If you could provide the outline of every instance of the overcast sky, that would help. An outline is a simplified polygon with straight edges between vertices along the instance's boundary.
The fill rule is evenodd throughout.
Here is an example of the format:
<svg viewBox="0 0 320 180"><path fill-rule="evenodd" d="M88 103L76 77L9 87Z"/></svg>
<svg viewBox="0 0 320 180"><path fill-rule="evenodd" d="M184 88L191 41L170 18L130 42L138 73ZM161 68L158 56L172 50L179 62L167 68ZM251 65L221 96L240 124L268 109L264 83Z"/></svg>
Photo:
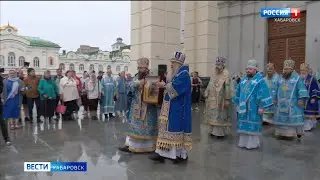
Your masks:
<svg viewBox="0 0 320 180"><path fill-rule="evenodd" d="M63 48L60 49L75 50L82 44L101 47L99 48L103 50L111 50L111 46L115 41L117 37L122 37L125 44L130 44L130 1L98 1L94 2L88 1L81 1L77 2L73 1L65 2L61 1L47 2L40 2L25 1L21 2L15 1L8 2L0 1L0 24L4 25L10 22L10 25L15 26L18 30L18 34L28 36L34 36L57 43Z"/></svg>

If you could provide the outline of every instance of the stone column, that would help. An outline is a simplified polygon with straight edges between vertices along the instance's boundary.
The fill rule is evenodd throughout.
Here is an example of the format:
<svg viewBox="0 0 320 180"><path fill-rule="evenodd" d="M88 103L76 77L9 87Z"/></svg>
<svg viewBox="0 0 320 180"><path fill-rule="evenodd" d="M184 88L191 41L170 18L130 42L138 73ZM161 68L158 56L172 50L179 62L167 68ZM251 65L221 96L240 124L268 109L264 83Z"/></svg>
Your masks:
<svg viewBox="0 0 320 180"><path fill-rule="evenodd" d="M198 71L200 76L209 76L212 71L212 66L215 59L218 54L218 32L219 28L218 21L218 12L217 1L186 1L185 5L184 38L185 36L184 45L185 51L187 58L191 71Z"/></svg>
<svg viewBox="0 0 320 180"><path fill-rule="evenodd" d="M181 50L180 43L180 1L131 1L131 57L130 72L135 73L137 65L136 61L141 57L147 57L150 61L150 67L151 71L157 74L158 64L168 64L168 60L172 55L174 51Z"/></svg>
<svg viewBox="0 0 320 180"><path fill-rule="evenodd" d="M141 45L141 7L142 3L139 1L131 1L131 45L130 50L131 48L130 57L131 61L130 62L130 67L129 72L135 74L137 71L137 59L141 57L140 47Z"/></svg>

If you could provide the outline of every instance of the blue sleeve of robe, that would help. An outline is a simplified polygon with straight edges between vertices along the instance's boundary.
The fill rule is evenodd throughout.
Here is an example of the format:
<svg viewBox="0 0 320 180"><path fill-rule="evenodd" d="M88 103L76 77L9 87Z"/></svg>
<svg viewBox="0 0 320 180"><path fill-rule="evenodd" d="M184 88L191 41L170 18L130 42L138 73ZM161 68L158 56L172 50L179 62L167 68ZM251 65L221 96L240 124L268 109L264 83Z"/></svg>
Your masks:
<svg viewBox="0 0 320 180"><path fill-rule="evenodd" d="M272 94L273 100L277 100L278 98L277 94L278 94L279 87L280 85L279 86L280 82L279 83L280 79L277 79L279 80L275 82L273 89L273 93Z"/></svg>
<svg viewBox="0 0 320 180"><path fill-rule="evenodd" d="M187 71L184 71L176 77L172 82L166 84L166 88L167 94L171 100L191 89L191 82L190 77Z"/></svg>
<svg viewBox="0 0 320 180"><path fill-rule="evenodd" d="M297 86L298 98L299 99L304 99L309 98L309 94L303 81L301 80L303 79L299 79L296 86Z"/></svg>
<svg viewBox="0 0 320 180"><path fill-rule="evenodd" d="M273 99L271 95L269 89L268 91L268 87L265 81L266 80L262 80L259 85L259 88L257 94L257 99L259 108L266 108L272 105L273 105Z"/></svg>
<svg viewBox="0 0 320 180"><path fill-rule="evenodd" d="M240 83L239 83L236 88L235 96L233 97L232 102L237 105L239 104L240 92Z"/></svg>
<svg viewBox="0 0 320 180"><path fill-rule="evenodd" d="M278 90L277 92L278 88L278 84L279 80L280 79L278 75L277 75L272 82L272 87L271 92L272 94L271 95L274 100L276 99L277 94Z"/></svg>

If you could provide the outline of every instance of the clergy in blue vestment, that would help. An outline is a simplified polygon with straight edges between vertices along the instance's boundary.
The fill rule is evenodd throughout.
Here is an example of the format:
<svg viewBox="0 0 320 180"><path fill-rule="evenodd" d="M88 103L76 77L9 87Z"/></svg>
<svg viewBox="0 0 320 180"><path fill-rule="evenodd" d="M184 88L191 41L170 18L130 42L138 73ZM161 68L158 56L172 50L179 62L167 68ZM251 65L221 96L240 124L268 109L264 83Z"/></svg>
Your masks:
<svg viewBox="0 0 320 180"><path fill-rule="evenodd" d="M319 106L318 102L319 98L319 90L318 83L316 79L309 70L311 69L309 65L304 63L300 65L300 75L302 79L303 80L310 97L307 101L305 107L304 112L305 116L304 125L304 131L309 131L316 127L317 120L316 119L319 114Z"/></svg>
<svg viewBox="0 0 320 180"><path fill-rule="evenodd" d="M242 78L241 81L237 87L235 95L233 99L233 103L237 106L238 114L238 133L240 134L239 139L238 146L243 148L252 149L260 147L260 139L263 113L265 109L273 105L273 100L267 85L264 79L262 74L258 70L258 64L256 60L249 60L247 64L246 70L247 76Z"/></svg>
<svg viewBox="0 0 320 180"><path fill-rule="evenodd" d="M276 112L273 123L276 125L275 130L275 136L283 138L292 138L296 137L300 138L303 133L304 117L304 110L305 102L309 96L308 92L305 86L301 77L294 71L295 63L293 60L284 60L283 76L279 80L275 87L276 91L274 98L274 100L277 104Z"/></svg>
<svg viewBox="0 0 320 180"><path fill-rule="evenodd" d="M189 74L189 67L185 65L184 66L185 56L182 52L175 52L174 56L171 60L171 75L168 75L167 80L167 84L163 81L157 83L159 88L165 88L164 92L164 96L162 106L159 118L159 130L157 142L156 153L154 156L150 157L151 160L163 162L165 158L173 159L174 163L178 163L188 159L187 153L191 150L192 146L191 129L192 126L191 121L191 82Z"/></svg>
<svg viewBox="0 0 320 180"><path fill-rule="evenodd" d="M116 82L112 76L111 77L112 73L111 69L108 69L107 72L107 76L103 77L101 81L103 95L102 100L103 112L101 113L105 114L106 118L112 117L114 112L115 112L115 102L113 102L117 99L115 99L117 90L116 89Z"/></svg>
<svg viewBox="0 0 320 180"><path fill-rule="evenodd" d="M149 60L146 58L140 58L137 63L138 63L138 70L139 70L138 74L134 77L133 81L129 84L129 88L133 95L131 105L130 114L129 112L128 122L129 126L127 131L127 135L124 147L119 148L120 151L129 152L141 153L152 152L155 150L156 144L156 139L158 131L157 122L158 117L157 116L157 106L153 104L148 104L144 102L142 98L144 85L145 83L145 77L150 74L148 69L149 65Z"/></svg>
<svg viewBox="0 0 320 180"><path fill-rule="evenodd" d="M117 112L118 113L120 118L123 118L125 116L125 112L127 108L127 89L126 82L125 73L123 70L120 74L120 76L117 80L117 100L115 106L115 108Z"/></svg>
<svg viewBox="0 0 320 180"><path fill-rule="evenodd" d="M267 73L265 77L264 78L266 82L269 89L270 95L274 96L272 95L275 93L275 89L274 88L279 79L279 74L275 71L275 67L273 63L268 63L266 67L267 71ZM273 117L274 117L275 107L273 104L272 106L271 106L267 108L266 109L263 114L263 120L264 124L267 124L272 123Z"/></svg>

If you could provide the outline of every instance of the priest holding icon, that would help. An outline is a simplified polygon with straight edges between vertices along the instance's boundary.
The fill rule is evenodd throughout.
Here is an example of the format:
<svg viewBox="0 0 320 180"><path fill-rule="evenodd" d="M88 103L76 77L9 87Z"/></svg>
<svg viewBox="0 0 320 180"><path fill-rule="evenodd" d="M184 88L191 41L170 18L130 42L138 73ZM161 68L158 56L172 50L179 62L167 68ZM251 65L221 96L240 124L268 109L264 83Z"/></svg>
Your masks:
<svg viewBox="0 0 320 180"><path fill-rule="evenodd" d="M157 112L157 104L152 103L147 101L144 91L146 91L146 85L149 74L149 59L145 58L140 58L137 63L138 63L138 72L133 79L129 84L129 89L133 95L128 118L129 127L128 129L124 147L119 148L120 151L126 152L143 153L150 152L154 152L156 145L156 138L158 133L157 120L158 119Z"/></svg>

